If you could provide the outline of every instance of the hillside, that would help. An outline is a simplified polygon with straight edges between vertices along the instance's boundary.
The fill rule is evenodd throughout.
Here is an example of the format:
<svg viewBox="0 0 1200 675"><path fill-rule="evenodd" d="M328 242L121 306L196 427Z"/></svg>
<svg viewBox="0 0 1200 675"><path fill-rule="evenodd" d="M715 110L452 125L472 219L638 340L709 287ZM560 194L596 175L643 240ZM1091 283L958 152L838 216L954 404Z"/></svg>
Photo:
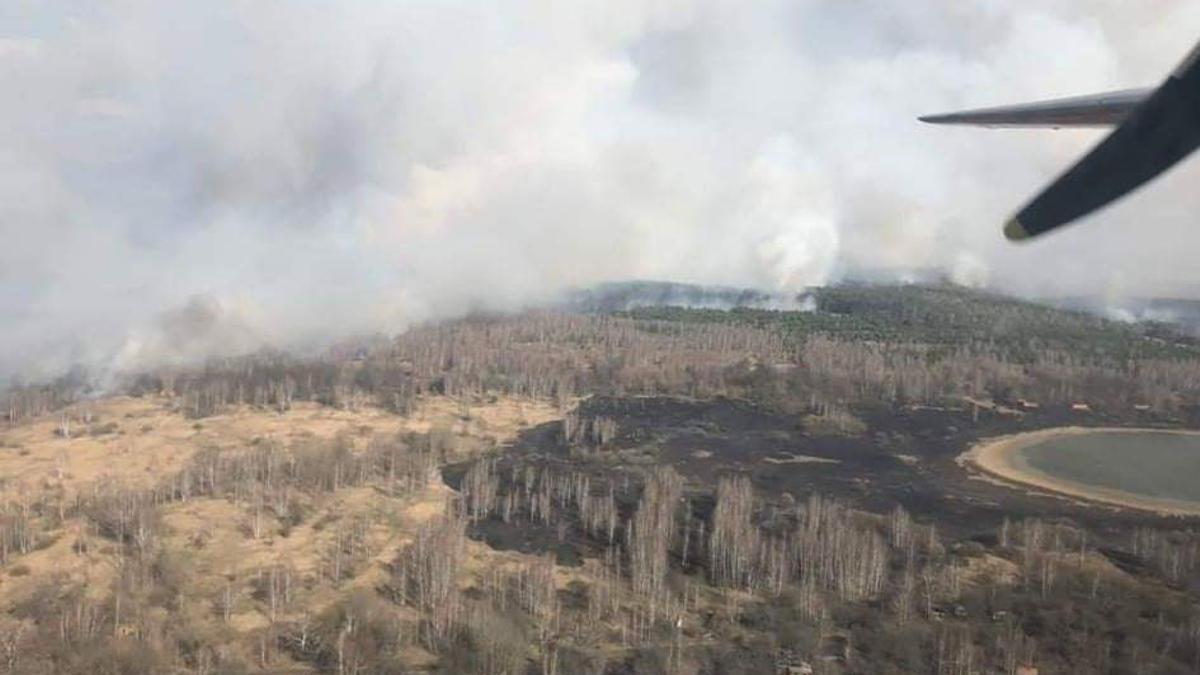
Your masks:
<svg viewBox="0 0 1200 675"><path fill-rule="evenodd" d="M817 333L841 340L885 342L913 342L944 347L990 345L1019 361L1033 362L1039 352L1069 351L1076 355L1111 361L1145 357L1186 358L1200 357L1200 342L1162 322L1126 323L1104 319L1092 313L1060 308L951 285L866 286L844 285L812 290L812 311L782 311L733 305L729 311L711 310L680 304L637 308L621 313L632 318L676 321L727 322L775 328L799 339Z"/></svg>

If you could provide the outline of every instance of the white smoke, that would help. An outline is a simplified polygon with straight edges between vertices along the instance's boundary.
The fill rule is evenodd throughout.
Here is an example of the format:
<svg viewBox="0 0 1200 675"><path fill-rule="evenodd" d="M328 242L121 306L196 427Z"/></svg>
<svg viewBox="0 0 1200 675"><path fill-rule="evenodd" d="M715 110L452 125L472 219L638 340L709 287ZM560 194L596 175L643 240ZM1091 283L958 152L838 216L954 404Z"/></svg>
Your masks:
<svg viewBox="0 0 1200 675"><path fill-rule="evenodd" d="M1196 280L1184 252L1195 249L1193 167L1182 170L1087 225L1021 249L1002 243L997 228L1017 205L1099 136L1094 132L996 132L926 127L914 120L921 113L1154 83L1172 67L1200 32L1200 5L1186 0L896 3L818 0L746 2L597 0L563 3L364 0L352 3L110 0L12 1L0 9L0 374L43 374L75 361L135 363L228 348L229 340L168 340L161 318L198 296L210 299L214 320L235 326L206 333L243 344L303 345L358 331L397 331L411 322L483 308L514 308L605 279L650 278L794 290L835 280L844 269L872 270L891 279L936 267L964 281L1028 293L1083 293L1124 270L1126 293L1174 291Z"/></svg>

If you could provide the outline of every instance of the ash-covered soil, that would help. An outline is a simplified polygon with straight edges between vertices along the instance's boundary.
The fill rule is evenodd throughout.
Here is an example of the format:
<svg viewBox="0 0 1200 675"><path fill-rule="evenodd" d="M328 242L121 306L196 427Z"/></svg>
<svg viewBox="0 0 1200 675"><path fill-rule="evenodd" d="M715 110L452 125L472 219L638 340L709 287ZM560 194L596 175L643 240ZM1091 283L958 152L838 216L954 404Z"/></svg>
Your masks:
<svg viewBox="0 0 1200 675"><path fill-rule="evenodd" d="M782 414L744 400L721 398L702 400L672 397L596 396L579 403L578 418L613 420L616 434L602 444L566 444L561 421L543 423L522 433L505 452L505 465L552 465L619 481L635 480L646 467L669 463L684 477L698 513L711 507L711 494L719 476L732 471L749 475L760 493L768 499L804 499L815 493L840 499L866 511L886 513L899 504L919 520L934 523L951 538L990 541L1002 521L1033 517L1071 521L1097 532L1126 530L1132 523L1171 528L1195 525L1196 520L1166 517L1138 511L1117 509L1009 487L982 480L954 460L981 439L1053 426L1165 424L1162 420L1124 419L1055 408L1020 414L964 404L945 408L915 407L858 411L866 430L852 435L818 434L807 428L801 415ZM474 535L497 547L531 551L556 551L561 562L572 561L587 539L573 532L539 532L491 520L477 524ZM467 466L447 467L446 480L456 488Z"/></svg>

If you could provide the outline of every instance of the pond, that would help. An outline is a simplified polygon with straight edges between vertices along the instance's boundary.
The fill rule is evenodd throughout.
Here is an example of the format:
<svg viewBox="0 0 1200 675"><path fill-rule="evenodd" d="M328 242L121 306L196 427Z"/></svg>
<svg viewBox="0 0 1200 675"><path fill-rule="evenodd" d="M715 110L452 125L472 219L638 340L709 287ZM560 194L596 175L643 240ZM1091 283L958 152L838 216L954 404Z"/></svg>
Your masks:
<svg viewBox="0 0 1200 675"><path fill-rule="evenodd" d="M1053 436L1021 448L1017 460L1032 469L1052 478L1086 486L1110 489L1145 497L1200 503L1200 435L1160 431L1125 431L1103 430Z"/></svg>

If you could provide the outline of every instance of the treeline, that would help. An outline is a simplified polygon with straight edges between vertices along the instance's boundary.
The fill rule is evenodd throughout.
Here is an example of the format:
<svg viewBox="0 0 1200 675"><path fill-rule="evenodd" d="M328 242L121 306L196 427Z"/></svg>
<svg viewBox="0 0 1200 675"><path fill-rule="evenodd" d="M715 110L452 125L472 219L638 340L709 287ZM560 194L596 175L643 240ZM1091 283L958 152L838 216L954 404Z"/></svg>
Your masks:
<svg viewBox="0 0 1200 675"><path fill-rule="evenodd" d="M86 372L80 368L75 368L64 375L48 382L40 383L15 383L0 391L0 418L10 423L17 423L58 410L75 402L90 391L90 384Z"/></svg>
<svg viewBox="0 0 1200 675"><path fill-rule="evenodd" d="M1072 353L1113 362L1144 358L1195 358L1200 352L1198 339L1166 324L1153 322L1127 323L1112 321L1085 312L1073 311L948 284L879 286L850 284L812 290L813 311L784 311L739 307L728 311L671 306L643 307L618 314L629 318L707 323L722 322L772 328L792 336L822 334L841 341L892 343L916 343L951 349L986 344L1012 362L1029 363L1043 350Z"/></svg>
<svg viewBox="0 0 1200 675"><path fill-rule="evenodd" d="M424 394L469 395L508 394L565 402L576 396L599 391L614 393L674 393L703 396L743 390L731 381L739 364L779 363L794 360L780 335L750 327L694 325L635 321L604 316L536 312L518 316L470 319L413 329L383 345L339 350L320 358L302 359L275 352L211 361L199 368L158 370L131 377L124 390L135 395L154 393L176 396L183 414L201 418L240 404L285 410L298 400L345 408L373 405L403 413L409 411L416 397Z"/></svg>
<svg viewBox="0 0 1200 675"><path fill-rule="evenodd" d="M881 404L932 403L963 396L1048 405L1083 403L1126 412L1136 405L1163 411L1200 404L1200 350L1189 337L1163 332L1160 326L1129 325L950 287L841 287L819 291L816 311L643 309L611 315L540 311L511 316L477 317L413 328L393 338L342 344L319 357L299 358L275 351L211 361L199 367L159 369L126 377L121 389L132 394L160 393L177 397L182 413L200 418L240 404L285 410L298 400L344 408L371 405L406 413L420 394L475 395L509 394L561 401L594 393L704 396L748 396L775 405L818 412ZM6 418L15 422L71 403L82 388L77 375L43 387L18 387L0 396Z"/></svg>
<svg viewBox="0 0 1200 675"><path fill-rule="evenodd" d="M1200 403L1200 358L1177 360L1141 360L1122 363L1102 362L1075 353L1045 350L1028 363L1013 362L986 344L946 351L922 344L889 344L839 341L823 336L812 336L799 349L799 366L782 372L751 372L746 375L762 400L789 398L803 402L850 405L869 403L932 403L954 397L973 397L1017 405L1023 400L1042 405L1066 405L1082 402L1095 407L1127 411L1140 404L1162 411Z"/></svg>
<svg viewBox="0 0 1200 675"><path fill-rule="evenodd" d="M932 404L954 397L989 398L1013 404L1022 399L1046 406L1079 403L1126 412L1139 405L1163 411L1200 403L1200 352L1190 347L1160 348L1165 342L1090 317L1061 320L1065 313L1014 302L1008 313L1030 312L1037 319L1011 323L1042 328L1019 340L996 335L946 341L918 341L899 330L892 338L867 339L851 331L797 331L786 322L807 312L774 312L777 322L740 322L738 309L710 322L687 317L688 310L672 310L669 320L541 312L509 317L475 318L415 329L342 360L290 361L277 356L264 360L251 358L175 375L156 388L180 394L187 414L203 416L230 404L246 403L285 408L295 399L340 406L372 404L399 411L408 410L414 397L426 393L465 395L510 394L562 401L594 393L695 396L745 396L776 405L816 412L866 405ZM1074 328L1059 340L1048 337L1064 323ZM1088 327L1097 326L1094 342L1088 342Z"/></svg>

